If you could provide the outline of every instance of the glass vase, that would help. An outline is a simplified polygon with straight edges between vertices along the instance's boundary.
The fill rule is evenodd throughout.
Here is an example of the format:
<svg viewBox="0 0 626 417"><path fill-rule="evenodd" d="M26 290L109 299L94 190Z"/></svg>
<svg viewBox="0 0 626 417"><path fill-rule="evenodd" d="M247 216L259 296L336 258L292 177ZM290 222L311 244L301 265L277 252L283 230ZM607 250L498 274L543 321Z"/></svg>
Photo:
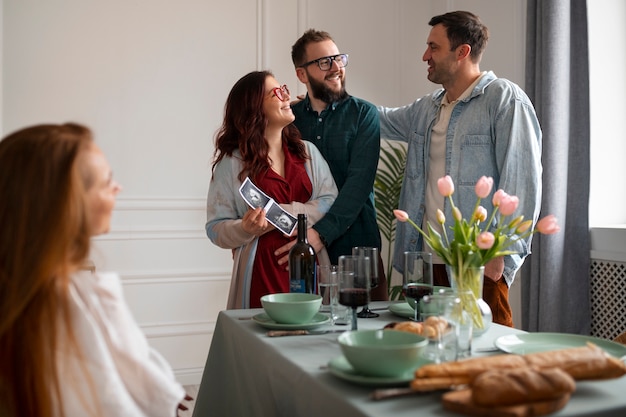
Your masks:
<svg viewBox="0 0 626 417"><path fill-rule="evenodd" d="M465 310L472 319L473 327L473 336L478 336L484 333L490 327L492 320L492 313L490 307L482 298L484 271L484 267L475 267L457 268L449 266L451 286L459 296L463 310Z"/></svg>

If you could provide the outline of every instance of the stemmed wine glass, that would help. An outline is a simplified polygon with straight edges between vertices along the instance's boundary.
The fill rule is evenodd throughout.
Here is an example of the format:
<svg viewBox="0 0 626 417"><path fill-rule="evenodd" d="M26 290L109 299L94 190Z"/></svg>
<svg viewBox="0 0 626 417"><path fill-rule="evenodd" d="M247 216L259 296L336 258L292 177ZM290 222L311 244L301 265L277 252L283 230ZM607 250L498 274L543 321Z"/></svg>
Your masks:
<svg viewBox="0 0 626 417"><path fill-rule="evenodd" d="M361 246L352 248L352 256L360 256L369 257L370 271L370 288L375 288L378 286L379 262L379 252L377 247L367 247ZM379 314L375 313L369 309L369 305L365 305L357 315L360 318L372 318L379 317Z"/></svg>
<svg viewBox="0 0 626 417"><path fill-rule="evenodd" d="M407 302L414 301L414 321L420 320L419 313L420 301L424 296L433 294L433 277L432 254L427 252L404 252L403 290L403 294Z"/></svg>
<svg viewBox="0 0 626 417"><path fill-rule="evenodd" d="M357 330L357 307L368 305L370 286L370 262L369 257L359 256L349 256L345 255L339 257L338 262L339 288L339 303L352 308L352 330Z"/></svg>

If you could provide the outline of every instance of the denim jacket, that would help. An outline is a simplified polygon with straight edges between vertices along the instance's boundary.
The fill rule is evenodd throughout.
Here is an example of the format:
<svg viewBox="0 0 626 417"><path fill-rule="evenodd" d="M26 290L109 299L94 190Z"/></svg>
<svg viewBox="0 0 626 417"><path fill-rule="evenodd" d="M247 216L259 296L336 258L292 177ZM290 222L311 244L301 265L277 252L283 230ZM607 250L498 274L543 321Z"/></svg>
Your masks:
<svg viewBox="0 0 626 417"><path fill-rule="evenodd" d="M446 137L446 174L451 176L455 184L454 200L465 218L471 216L476 200L474 185L481 176L490 176L495 180L492 195L481 202L490 214L493 210L492 196L497 189L502 189L509 194L519 196L520 203L517 211L513 216L521 215L536 222L541 205L541 145L542 133L531 101L520 87L508 80L499 78L491 71L485 74L468 97L457 103L452 112ZM408 142L408 150L406 170L399 202L399 208L406 211L416 224L421 225L425 211L425 195L432 128L437 118L445 90L440 89L406 106L395 108L378 107L380 119L381 138ZM394 268L403 271L403 252L421 250L423 237L407 223L399 223L396 235L394 258ZM509 249L518 253L505 257L504 277L510 286L525 257L530 253L531 237L515 242ZM452 238L449 228L454 223L449 202L446 198L443 210L446 217L445 229Z"/></svg>

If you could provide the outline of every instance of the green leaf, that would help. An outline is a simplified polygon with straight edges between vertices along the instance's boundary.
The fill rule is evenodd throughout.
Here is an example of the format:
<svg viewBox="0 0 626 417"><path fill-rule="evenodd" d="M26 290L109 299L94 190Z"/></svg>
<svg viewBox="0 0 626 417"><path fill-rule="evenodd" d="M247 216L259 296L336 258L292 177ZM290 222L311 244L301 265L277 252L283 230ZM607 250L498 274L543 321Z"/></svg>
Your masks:
<svg viewBox="0 0 626 417"><path fill-rule="evenodd" d="M394 294L391 285L391 277L393 270L391 262L393 243L395 241L396 221L393 211L398 208L400 193L405 170L406 160L406 145L399 143L391 142L383 140L381 145L379 165L374 183L374 191L377 220L381 235L387 240L389 247L387 254L387 264L388 292L391 300Z"/></svg>
<svg viewBox="0 0 626 417"><path fill-rule="evenodd" d="M389 294L389 300L391 300L391 301L400 299L401 293L402 295L402 289L403 289L401 285L398 285L390 287Z"/></svg>

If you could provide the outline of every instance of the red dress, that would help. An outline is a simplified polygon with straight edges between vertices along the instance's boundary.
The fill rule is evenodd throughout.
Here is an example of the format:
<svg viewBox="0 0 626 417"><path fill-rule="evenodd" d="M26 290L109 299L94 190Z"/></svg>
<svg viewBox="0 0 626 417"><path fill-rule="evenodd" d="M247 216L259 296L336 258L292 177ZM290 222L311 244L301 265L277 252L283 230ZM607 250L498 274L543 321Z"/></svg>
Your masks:
<svg viewBox="0 0 626 417"><path fill-rule="evenodd" d="M285 237L281 231L275 229L266 233L259 238L253 268L250 292L250 308L261 308L260 298L264 295L275 293L289 292L289 277L285 265L278 266L278 258L273 252L293 239ZM310 200L312 193L312 185L305 169L305 161L290 153L284 146L285 159L284 163L285 173L284 178L271 169L252 180L257 186L278 203L286 203L297 202L304 203Z"/></svg>

